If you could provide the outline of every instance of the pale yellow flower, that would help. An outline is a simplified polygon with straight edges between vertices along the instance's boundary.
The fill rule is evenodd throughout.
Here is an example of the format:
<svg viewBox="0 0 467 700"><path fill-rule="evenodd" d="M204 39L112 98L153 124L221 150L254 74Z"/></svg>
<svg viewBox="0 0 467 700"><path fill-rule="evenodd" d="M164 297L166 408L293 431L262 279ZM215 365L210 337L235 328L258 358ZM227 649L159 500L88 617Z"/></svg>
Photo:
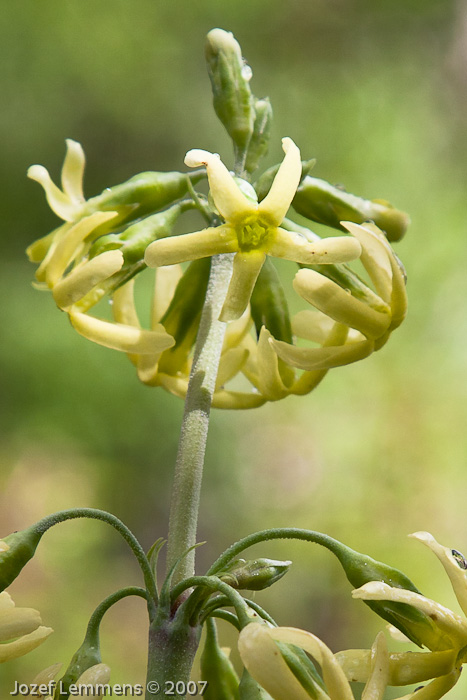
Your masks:
<svg viewBox="0 0 467 700"><path fill-rule="evenodd" d="M309 242L304 236L286 230L280 226L289 208L299 183L301 175L300 151L290 138L284 138L282 143L286 155L267 196L258 204L254 190L245 183L242 188L248 192L246 196L218 156L207 151L195 149L187 153L185 163L190 167L206 166L212 198L218 211L226 223L216 227L212 227L196 232L156 241L148 246L145 257L146 263L152 267L164 266L223 253L235 253L233 273L220 319L224 321L229 321L239 318L247 308L254 286L267 254L302 264L343 262L357 258L361 250L358 240L351 237L336 237Z"/></svg>
<svg viewBox="0 0 467 700"><path fill-rule="evenodd" d="M3 591L0 595L0 663L12 660L28 653L44 642L53 631L51 628L43 626L39 612L33 609L15 607L15 603L7 592Z"/></svg>
<svg viewBox="0 0 467 700"><path fill-rule="evenodd" d="M310 696L284 659L276 642L290 644L305 650L321 668L324 690L315 682L314 695L318 700L354 700L354 695L349 681L365 682L365 686L361 696L362 700L383 700L386 688L397 680L397 673L405 675L404 684L434 678L424 687L398 699L401 700L438 700L457 682L460 672L459 668L453 668L453 657L446 658L431 665L416 658L412 666L411 654L405 654L403 659L393 659L394 655L389 655L383 633L379 634L370 650L352 650L335 655L320 639L308 632L296 628L270 627L264 624L250 623L240 633L238 646L242 661L251 676L276 700L309 700ZM435 678L436 672L444 673L439 678ZM433 654L423 654L429 658Z"/></svg>
<svg viewBox="0 0 467 700"><path fill-rule="evenodd" d="M80 217L85 199L83 193L83 179L85 164L85 158L83 150L79 143L70 139L66 139L67 150L61 173L62 190L54 184L46 168L41 165L34 165L29 168L28 173L29 178L41 184L45 191L48 202L51 208L59 217L68 222L74 221Z"/></svg>
<svg viewBox="0 0 467 700"><path fill-rule="evenodd" d="M373 581L352 592L353 597L365 600L386 600L399 603L404 603L418 609L430 617L438 631L439 643L439 648L451 648L458 651L467 645L467 618L452 611L448 608L420 594L403 589L395 588L381 582ZM418 532L409 536L428 546L441 562L450 579L452 587L465 617L467 615L467 563L463 556L455 550L447 548L439 544L432 535L426 532Z"/></svg>

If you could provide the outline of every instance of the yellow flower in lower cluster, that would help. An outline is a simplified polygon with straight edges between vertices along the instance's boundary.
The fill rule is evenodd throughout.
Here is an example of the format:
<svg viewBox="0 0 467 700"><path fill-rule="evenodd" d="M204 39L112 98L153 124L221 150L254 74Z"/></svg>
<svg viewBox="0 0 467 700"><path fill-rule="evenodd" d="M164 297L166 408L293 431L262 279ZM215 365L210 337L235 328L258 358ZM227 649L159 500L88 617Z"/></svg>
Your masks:
<svg viewBox="0 0 467 700"><path fill-rule="evenodd" d="M399 698L399 700L439 700L457 681L461 670L454 666L455 655L444 656L442 660L430 658L438 654L409 654L399 655L389 654L383 634L379 633L371 650L351 650L334 654L318 637L300 629L281 627L276 628L257 623L251 623L242 630L239 639L239 650L242 661L250 675L267 691L274 700L307 700L311 697L321 700L355 700L350 682L355 681L366 683L360 698L364 700L383 700L387 686L409 684L432 679L424 688ZM314 682L312 688L305 688L282 655L278 643L293 645L307 652L321 668L322 684Z"/></svg>
<svg viewBox="0 0 467 700"><path fill-rule="evenodd" d="M404 603L418 609L430 617L438 631L439 648L449 648L459 651L467 646L467 618L461 616L442 605L420 594L398 588L394 588L381 582L373 581L352 592L353 597L365 600L386 600L399 603ZM439 544L432 535L426 532L418 532L410 535L431 549L441 562L450 579L453 589L463 613L467 616L467 563L462 554L455 550L447 548ZM432 646L432 642L424 641L422 635L421 640L428 646ZM401 634L397 633L399 639Z"/></svg>
<svg viewBox="0 0 467 700"><path fill-rule="evenodd" d="M10 595L5 591L0 594L0 663L12 660L28 653L44 642L53 630L42 625L42 621L38 611L28 608L17 608Z"/></svg>
<svg viewBox="0 0 467 700"><path fill-rule="evenodd" d="M299 149L290 138L284 138L282 144L286 155L267 196L258 205L254 189L245 182L242 186L247 192L247 197L217 155L203 150L193 149L186 154L185 163L191 167L206 166L212 198L218 211L225 221L222 225L196 232L155 241L147 248L145 258L147 264L152 267L165 266L224 253L235 253L233 273L220 319L224 321L229 321L239 318L247 307L255 284L267 254L302 264L334 263L352 260L360 256L360 245L355 238L340 236L311 242L302 236L281 227L296 191L301 177L302 168Z"/></svg>

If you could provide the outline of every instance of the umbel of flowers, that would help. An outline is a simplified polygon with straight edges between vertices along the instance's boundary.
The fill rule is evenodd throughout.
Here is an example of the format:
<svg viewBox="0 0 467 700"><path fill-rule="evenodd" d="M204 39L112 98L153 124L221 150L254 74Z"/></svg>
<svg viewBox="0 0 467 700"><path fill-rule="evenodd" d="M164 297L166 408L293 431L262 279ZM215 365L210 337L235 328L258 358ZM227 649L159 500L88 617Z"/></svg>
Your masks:
<svg viewBox="0 0 467 700"><path fill-rule="evenodd" d="M408 217L387 203L373 202L351 195L309 175L313 161L302 162L299 149L289 137L282 140L285 159L253 182L253 173L268 147L272 113L269 101L255 98L250 89L251 70L245 70L238 44L229 33L214 29L208 36L206 53L217 113L233 141L236 161L233 175L216 154L197 149L188 151L185 162L194 172L145 172L86 200L83 193L84 154L80 144L69 139L59 189L43 166L33 165L27 174L43 186L50 206L65 223L27 248L31 261L38 263L37 286L51 291L58 308L66 312L74 328L89 340L127 354L144 384L163 387L182 398L186 393L212 256L234 255L233 272L219 319L227 325L213 405L222 408L250 408L294 394L306 394L316 387L330 369L361 360L380 348L405 317L407 305L404 271L388 240L399 240L408 225ZM135 303L135 279L147 267L156 268L150 321L144 328ZM178 222L184 211L197 209L207 225L195 233L184 233ZM329 226L330 235L324 238L288 217L289 211ZM284 289L273 260L287 260L296 271L292 289ZM290 317L287 299L296 293L303 301L303 310ZM367 284L348 263L356 260L371 281ZM208 197L194 189L206 176L210 187ZM110 312L102 300L112 300Z"/></svg>

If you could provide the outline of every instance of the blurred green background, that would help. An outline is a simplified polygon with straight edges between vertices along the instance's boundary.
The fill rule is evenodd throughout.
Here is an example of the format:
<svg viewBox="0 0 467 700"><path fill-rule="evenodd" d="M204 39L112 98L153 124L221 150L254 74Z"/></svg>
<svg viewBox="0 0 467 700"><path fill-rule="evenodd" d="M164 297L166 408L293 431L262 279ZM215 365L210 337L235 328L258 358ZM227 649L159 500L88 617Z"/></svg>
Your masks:
<svg viewBox="0 0 467 700"><path fill-rule="evenodd" d="M315 393L243 413L213 412L199 528L199 572L233 540L267 526L299 526L324 531L357 549L403 569L427 595L458 610L443 570L430 552L405 536L416 530L430 530L442 543L467 551L465 520L467 387L466 248L467 116L467 6L463 0L249 0L170 0L19 0L2 6L0 29L2 259L0 322L1 422L0 533L19 529L54 510L85 505L112 510L136 532L146 548L166 532L169 490L183 405L179 399L138 384L132 367L122 355L89 343L74 333L49 296L31 288L34 269L25 259L24 247L57 225L40 188L24 176L30 163L42 163L57 181L68 137L82 142L87 156L85 191L88 197L143 170L181 169L185 152L193 146L217 151L231 164L230 144L213 112L203 53L204 35L215 25L234 31L253 70L252 90L259 96L269 95L276 113L268 165L281 159L280 138L288 134L299 144L304 158L318 158L313 175L344 184L349 191L371 198L386 198L412 215L412 227L396 249L408 269L409 317L383 350L362 363L332 371ZM10 589L18 605L37 607L56 633L34 653L0 668L2 698L16 681L27 682L43 667L68 660L81 641L88 616L101 599L121 585L140 582L138 571L120 538L100 523L72 522L48 533L37 555ZM275 543L253 550L258 554L295 561L286 579L258 597L281 624L301 626L319 635L335 650L370 645L380 622L362 603L351 601L350 587L330 554L310 545ZM144 680L146 623L141 600L120 602L103 624L103 658L112 666L114 683ZM448 695L453 700L465 699L466 680ZM223 629L223 643L233 645L236 639Z"/></svg>

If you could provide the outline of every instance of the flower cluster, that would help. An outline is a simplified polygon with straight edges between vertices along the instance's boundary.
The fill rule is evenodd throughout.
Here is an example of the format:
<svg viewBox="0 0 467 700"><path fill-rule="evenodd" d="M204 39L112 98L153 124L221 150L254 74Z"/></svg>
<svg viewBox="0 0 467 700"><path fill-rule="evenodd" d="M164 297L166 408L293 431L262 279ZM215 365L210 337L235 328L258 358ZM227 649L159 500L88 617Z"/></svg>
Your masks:
<svg viewBox="0 0 467 700"><path fill-rule="evenodd" d="M382 346L404 318L407 306L404 273L384 234L373 224L341 223L350 234L322 238L286 218L302 178L300 151L290 138L282 139L285 156L265 197L259 203L256 191L247 181L232 176L217 155L201 150L189 151L184 162L190 167L204 167L210 184L210 203L203 206L213 224L198 232L173 235L174 222L185 209L200 205L202 197L189 188L187 175L172 173L168 184L161 174L145 174L144 188L139 177L87 201L83 197L84 154L79 144L69 140L62 172L62 191L54 184L45 168L32 165L28 176L42 184L51 207L66 223L28 248L30 260L41 263L36 274L39 286L50 289L59 308L66 311L75 330L94 342L126 353L136 366L140 380L151 386L161 386L180 397L186 396L191 366L191 359L209 275L209 259L216 254L234 254L233 273L219 320L228 324L213 405L222 408L250 408L294 394L306 394L317 386L329 369L361 360ZM135 304L134 276L146 266L156 268L154 294L149 329L143 329ZM313 308L289 317L286 297L270 257L292 261L300 266L293 283L294 291ZM106 295L112 298L113 321L91 315L89 311ZM374 288L363 282L345 263L359 258ZM311 348L296 344L293 337L314 343ZM190 190L191 197L181 199Z"/></svg>

